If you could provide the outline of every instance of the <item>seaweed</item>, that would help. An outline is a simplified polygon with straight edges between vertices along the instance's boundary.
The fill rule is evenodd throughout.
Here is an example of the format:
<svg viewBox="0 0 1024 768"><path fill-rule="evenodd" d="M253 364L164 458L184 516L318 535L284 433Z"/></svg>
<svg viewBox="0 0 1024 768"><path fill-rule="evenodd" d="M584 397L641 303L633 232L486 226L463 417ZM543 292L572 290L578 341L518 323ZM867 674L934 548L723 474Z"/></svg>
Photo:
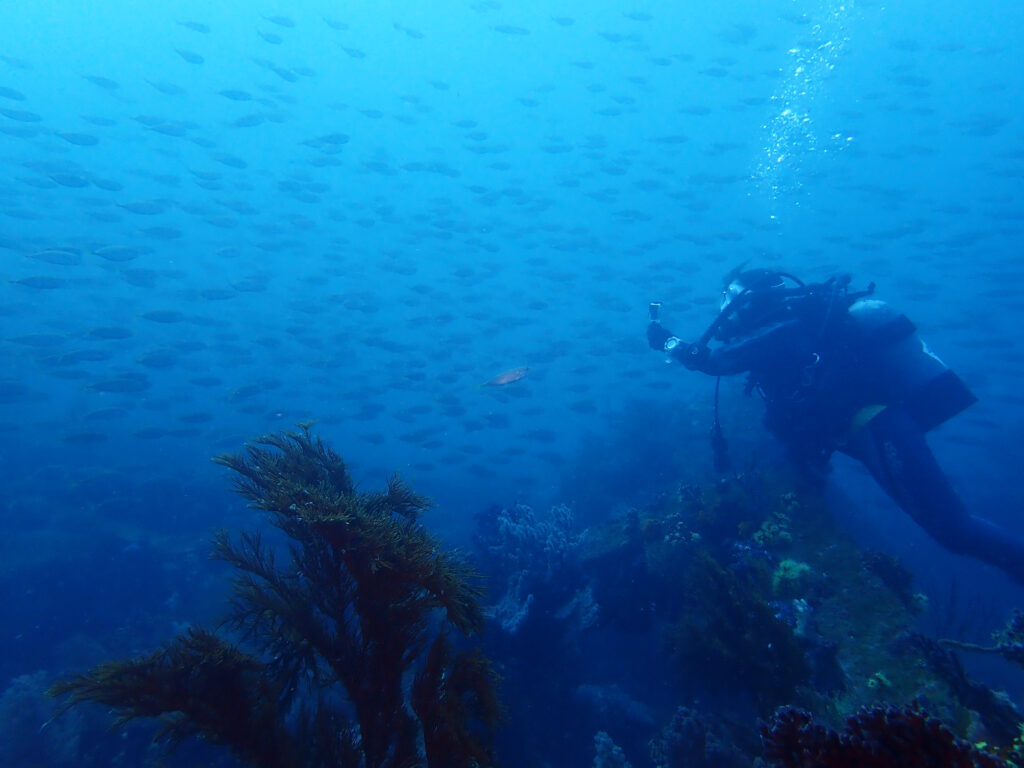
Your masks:
<svg viewBox="0 0 1024 768"><path fill-rule="evenodd" d="M793 698L801 686L806 686L810 680L810 668L803 648L789 626L775 616L775 611L760 595L764 593L752 582L723 567L704 551L698 551L693 557L683 581L687 586L691 605L669 629L666 637L670 651L683 675L692 670L701 670L701 678L716 680L718 685L749 692L763 711Z"/></svg>
<svg viewBox="0 0 1024 768"><path fill-rule="evenodd" d="M121 723L136 718L164 718L165 726L155 737L173 746L193 735L224 746L244 763L269 768L299 765L379 768L492 766L490 736L501 715L492 665L476 650L456 650L450 635L470 636L482 629L481 587L473 571L456 554L445 551L418 521L429 503L394 476L383 492L359 493L342 459L301 424L299 430L261 437L242 454L218 456L215 461L235 472L235 489L257 509L270 512L272 523L289 539L286 559L256 532L245 532L235 541L224 531L214 537L215 554L234 568L233 602L226 624L251 651L203 629L190 630L148 657L109 663L54 685L53 694L67 697L67 707L89 700L115 709Z"/></svg>
<svg viewBox="0 0 1024 768"><path fill-rule="evenodd" d="M84 675L56 683L50 691L57 695L69 695L72 703L89 700L112 708L118 713L117 726L137 718L163 718L163 724L155 739L176 745L190 736L201 734L213 743L229 746L239 759L257 765L284 765L292 746L282 740L277 723L282 715L278 682L262 674L265 665L204 629L190 629L156 652L140 658L102 664Z"/></svg>

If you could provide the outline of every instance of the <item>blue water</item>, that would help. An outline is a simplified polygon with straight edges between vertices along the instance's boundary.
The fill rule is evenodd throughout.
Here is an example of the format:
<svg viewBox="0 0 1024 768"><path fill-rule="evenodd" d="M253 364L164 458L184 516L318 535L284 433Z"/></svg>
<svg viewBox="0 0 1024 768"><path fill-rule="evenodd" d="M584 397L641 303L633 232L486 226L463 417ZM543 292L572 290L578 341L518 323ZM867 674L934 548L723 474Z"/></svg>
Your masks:
<svg viewBox="0 0 1024 768"><path fill-rule="evenodd" d="M715 315L722 274L741 262L786 269L812 281L845 271L909 314L931 345L968 383L981 401L931 436L933 448L971 509L1022 533L1020 345L1024 71L1018 61L1024 10L1019 3L804 1L685 3L455 1L236 3L35 0L5 8L0 50L0 454L3 610L0 614L0 689L19 676L80 668L218 614L225 574L207 562L210 533L252 520L212 456L307 419L343 455L363 487L377 489L394 470L437 503L427 523L450 542L468 544L474 515L491 504L571 505L590 523L644 502L674 482L713 480L706 440L713 394L709 379L663 363L644 341L648 301L661 300L666 323L685 338L695 338ZM945 554L895 508L859 468L840 460L832 484L846 524L862 540L903 557L924 584L990 600L1000 620L1021 595L995 570ZM770 445L738 380L723 386L723 419L738 445ZM506 386L480 386L507 370L526 366L527 376ZM690 459L670 476L650 469L680 451Z"/></svg>

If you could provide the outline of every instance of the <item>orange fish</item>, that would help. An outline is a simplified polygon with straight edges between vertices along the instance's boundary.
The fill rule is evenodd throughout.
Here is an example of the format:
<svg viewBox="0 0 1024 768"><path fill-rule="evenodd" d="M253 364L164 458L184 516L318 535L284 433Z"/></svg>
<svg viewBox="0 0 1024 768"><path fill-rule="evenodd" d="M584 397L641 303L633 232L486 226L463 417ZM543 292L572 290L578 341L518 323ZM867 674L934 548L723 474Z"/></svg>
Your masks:
<svg viewBox="0 0 1024 768"><path fill-rule="evenodd" d="M493 378L480 385L483 386L504 386L520 380L527 376L529 372L529 367L523 366L504 371Z"/></svg>

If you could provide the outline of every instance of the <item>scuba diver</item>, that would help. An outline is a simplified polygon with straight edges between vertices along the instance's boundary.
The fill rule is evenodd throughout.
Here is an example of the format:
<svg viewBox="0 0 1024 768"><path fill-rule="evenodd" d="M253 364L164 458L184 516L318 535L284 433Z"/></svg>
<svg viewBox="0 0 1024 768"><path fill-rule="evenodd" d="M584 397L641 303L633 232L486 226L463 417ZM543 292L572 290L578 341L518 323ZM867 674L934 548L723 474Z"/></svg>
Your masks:
<svg viewBox="0 0 1024 768"><path fill-rule="evenodd" d="M738 268L727 275L719 315L695 343L686 344L660 324L658 303L650 304L649 345L689 368L718 377L748 372L746 394L757 391L766 405L765 425L785 445L789 458L810 477L822 481L836 449L862 462L885 492L942 546L954 553L971 556L999 567L1018 583L1024 584L1024 542L988 521L970 515L929 449L924 435L977 401L961 379L928 348L909 319L873 297L874 284L860 292L849 291L850 276L836 276L822 283L808 284L785 272ZM718 386L716 382L712 443L717 471L726 469L726 448L718 418Z"/></svg>

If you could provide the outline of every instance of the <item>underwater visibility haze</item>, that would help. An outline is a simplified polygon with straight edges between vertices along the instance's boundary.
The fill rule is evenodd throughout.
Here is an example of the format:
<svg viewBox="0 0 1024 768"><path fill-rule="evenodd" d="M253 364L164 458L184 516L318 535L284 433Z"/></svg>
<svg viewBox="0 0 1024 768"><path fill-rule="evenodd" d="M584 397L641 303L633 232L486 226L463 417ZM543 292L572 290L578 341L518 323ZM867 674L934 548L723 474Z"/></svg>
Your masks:
<svg viewBox="0 0 1024 768"><path fill-rule="evenodd" d="M940 547L850 459L836 455L824 480L809 483L761 423L762 403L738 375L716 382L648 348L649 303L684 342L695 341L718 315L725 275L739 266L780 270L817 285L838 274L895 306L978 399L927 436L934 454L969 511L1020 537L1024 281L1024 70L1019 63L1024 7L1011 2L837 0L689 1L478 0L238 3L35 0L5 7L0 35L0 534L0 762L11 766L302 765L535 765L566 766L895 765L927 751L937 765L1022 765L1023 593L998 569ZM719 419L733 466L715 468L708 432ZM110 732L110 709L129 721Z"/></svg>

